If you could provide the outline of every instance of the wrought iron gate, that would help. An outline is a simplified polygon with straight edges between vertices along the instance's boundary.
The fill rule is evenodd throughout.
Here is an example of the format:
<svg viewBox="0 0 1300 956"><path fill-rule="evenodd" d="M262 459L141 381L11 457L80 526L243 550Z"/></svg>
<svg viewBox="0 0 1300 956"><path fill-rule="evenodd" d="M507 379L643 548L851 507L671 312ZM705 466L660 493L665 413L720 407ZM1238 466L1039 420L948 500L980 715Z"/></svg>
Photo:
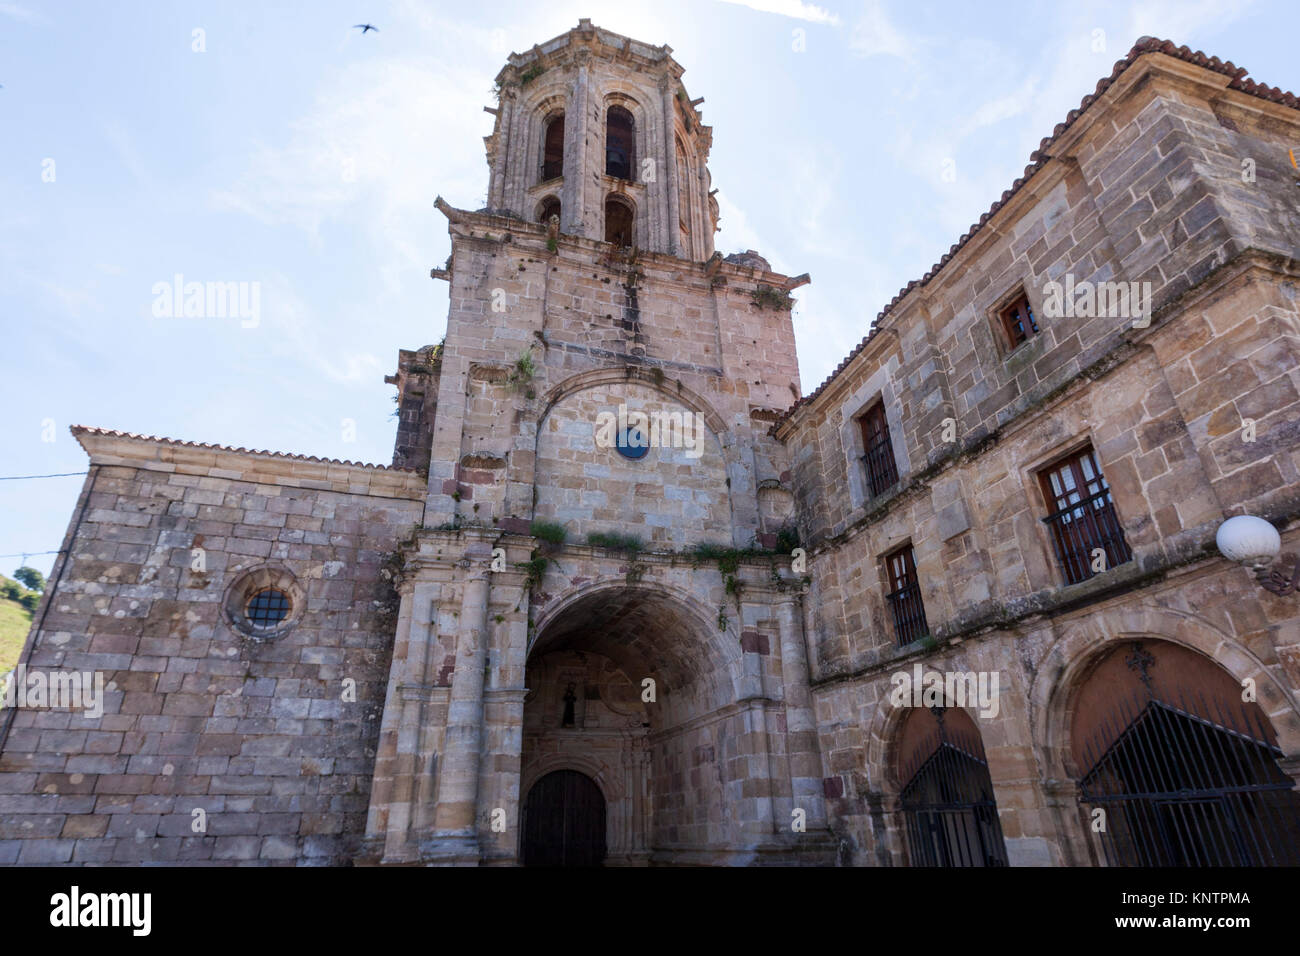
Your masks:
<svg viewBox="0 0 1300 956"><path fill-rule="evenodd" d="M1084 759L1089 768L1080 781L1080 804L1087 809L1092 831L1098 833L1108 866L1260 866L1300 864L1300 798L1291 779L1277 766L1281 753L1272 743L1261 712L1254 706L1232 707L1198 697L1192 707L1182 697L1176 705L1148 694L1120 702L1085 747Z"/></svg>
<svg viewBox="0 0 1300 956"><path fill-rule="evenodd" d="M548 774L536 781L530 789L524 804L521 855L524 866L599 866L604 859L606 850L606 810L604 797L596 783L584 774L571 770L559 770Z"/></svg>
<svg viewBox="0 0 1300 956"><path fill-rule="evenodd" d="M934 709L939 725L934 747L916 761L906 774L907 783L901 793L902 812L912 866L966 867L1006 866L1007 858L990 777L981 740L945 728L942 709Z"/></svg>

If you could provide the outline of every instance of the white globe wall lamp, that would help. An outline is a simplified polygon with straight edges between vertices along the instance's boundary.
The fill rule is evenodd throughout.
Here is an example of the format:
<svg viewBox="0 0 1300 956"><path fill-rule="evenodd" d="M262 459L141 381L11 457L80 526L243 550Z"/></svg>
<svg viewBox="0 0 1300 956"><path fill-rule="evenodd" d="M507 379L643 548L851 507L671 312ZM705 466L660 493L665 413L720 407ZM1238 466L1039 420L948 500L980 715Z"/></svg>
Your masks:
<svg viewBox="0 0 1300 956"><path fill-rule="evenodd" d="M1294 593L1300 589L1300 560L1293 554L1283 555L1282 569L1269 569L1281 553L1281 539L1277 530L1270 522L1252 515L1239 515L1227 519L1216 531L1216 545L1223 556L1250 569L1254 574L1258 583L1267 590L1280 596ZM1291 565L1288 572L1286 564Z"/></svg>

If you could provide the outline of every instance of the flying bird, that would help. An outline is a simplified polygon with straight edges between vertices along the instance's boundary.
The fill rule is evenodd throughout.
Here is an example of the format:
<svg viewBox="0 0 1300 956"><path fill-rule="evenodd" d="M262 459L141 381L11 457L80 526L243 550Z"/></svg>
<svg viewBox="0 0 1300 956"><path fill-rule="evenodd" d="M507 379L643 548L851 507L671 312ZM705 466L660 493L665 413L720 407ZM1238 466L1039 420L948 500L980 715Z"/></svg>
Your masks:
<svg viewBox="0 0 1300 956"><path fill-rule="evenodd" d="M373 31L378 32L378 28L368 23L366 24L362 24L354 25L354 28L361 29L364 35L366 32Z"/></svg>

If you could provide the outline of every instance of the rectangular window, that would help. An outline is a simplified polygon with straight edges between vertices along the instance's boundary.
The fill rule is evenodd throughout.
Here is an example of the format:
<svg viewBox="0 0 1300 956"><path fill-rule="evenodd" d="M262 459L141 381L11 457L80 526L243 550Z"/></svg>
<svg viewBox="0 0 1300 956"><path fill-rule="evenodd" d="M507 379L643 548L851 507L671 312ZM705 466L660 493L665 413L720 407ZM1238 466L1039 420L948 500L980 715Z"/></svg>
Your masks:
<svg viewBox="0 0 1300 956"><path fill-rule="evenodd" d="M1039 332L1034 314L1025 294L1021 292L1016 298L999 311L999 316L1009 349L1014 349Z"/></svg>
<svg viewBox="0 0 1300 956"><path fill-rule="evenodd" d="M885 562L890 591L886 598L891 606L897 640L900 645L907 645L929 634L929 628L927 623L915 567L913 551L910 543L886 555Z"/></svg>
<svg viewBox="0 0 1300 956"><path fill-rule="evenodd" d="M1130 561L1132 554L1126 543L1110 492L1092 449L1088 447L1050 465L1038 474L1050 513L1043 520L1049 527L1058 563L1067 585L1086 580L1098 572Z"/></svg>
<svg viewBox="0 0 1300 956"><path fill-rule="evenodd" d="M878 496L893 487L899 480L883 403L879 401L873 405L858 419L861 430L864 450L863 457L871 496Z"/></svg>

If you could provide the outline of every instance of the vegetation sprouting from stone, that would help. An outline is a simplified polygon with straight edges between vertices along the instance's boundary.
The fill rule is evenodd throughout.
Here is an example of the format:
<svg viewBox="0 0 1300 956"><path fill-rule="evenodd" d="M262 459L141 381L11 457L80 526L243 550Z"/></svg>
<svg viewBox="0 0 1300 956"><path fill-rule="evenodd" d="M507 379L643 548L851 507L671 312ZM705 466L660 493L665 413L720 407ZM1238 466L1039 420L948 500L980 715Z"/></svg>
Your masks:
<svg viewBox="0 0 1300 956"><path fill-rule="evenodd" d="M535 550L530 561L516 564L517 567L524 571L526 576L525 585L530 591L539 587L549 563L549 559L543 556L539 556Z"/></svg>
<svg viewBox="0 0 1300 956"><path fill-rule="evenodd" d="M530 534L535 537L551 544L558 545L564 543L567 536L567 529L561 524L538 519L532 522L530 526Z"/></svg>
<svg viewBox="0 0 1300 956"><path fill-rule="evenodd" d="M509 378L511 384L518 385L530 382L536 374L536 369L530 349L519 356L515 362Z"/></svg>
<svg viewBox="0 0 1300 956"><path fill-rule="evenodd" d="M760 285L751 292L751 297L756 305L762 308L771 308L781 310L787 310L793 307L794 299L790 294L768 285Z"/></svg>
<svg viewBox="0 0 1300 956"><path fill-rule="evenodd" d="M792 526L787 526L780 529L777 533L775 550L780 553L788 554L800 546L800 536L797 528Z"/></svg>
<svg viewBox="0 0 1300 956"><path fill-rule="evenodd" d="M587 540L588 545L631 554L636 554L643 550L643 544L640 538L634 535L627 535L610 532L593 532L588 535Z"/></svg>

